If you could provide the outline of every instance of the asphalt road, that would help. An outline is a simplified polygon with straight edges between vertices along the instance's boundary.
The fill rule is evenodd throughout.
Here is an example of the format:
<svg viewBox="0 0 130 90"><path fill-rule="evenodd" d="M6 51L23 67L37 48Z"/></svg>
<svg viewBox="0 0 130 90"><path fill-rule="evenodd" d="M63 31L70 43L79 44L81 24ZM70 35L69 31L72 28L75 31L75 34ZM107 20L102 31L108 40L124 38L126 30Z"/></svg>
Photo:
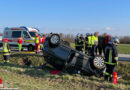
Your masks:
<svg viewBox="0 0 130 90"><path fill-rule="evenodd" d="M130 55L124 54L119 54L119 61L130 61Z"/></svg>

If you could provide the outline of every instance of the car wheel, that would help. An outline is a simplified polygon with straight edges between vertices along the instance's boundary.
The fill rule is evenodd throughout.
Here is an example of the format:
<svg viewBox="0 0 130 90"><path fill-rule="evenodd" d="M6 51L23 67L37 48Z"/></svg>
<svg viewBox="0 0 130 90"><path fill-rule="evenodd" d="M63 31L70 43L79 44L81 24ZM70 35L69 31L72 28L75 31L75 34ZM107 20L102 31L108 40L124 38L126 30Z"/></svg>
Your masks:
<svg viewBox="0 0 130 90"><path fill-rule="evenodd" d="M31 45L28 46L28 51L34 51L34 47Z"/></svg>
<svg viewBox="0 0 130 90"><path fill-rule="evenodd" d="M93 60L93 64L95 68L100 69L104 68L105 64L104 63L104 58L101 56L95 56Z"/></svg>
<svg viewBox="0 0 130 90"><path fill-rule="evenodd" d="M54 34L52 35L51 36L49 42L50 44L55 46L59 44L60 42L60 36L58 34Z"/></svg>

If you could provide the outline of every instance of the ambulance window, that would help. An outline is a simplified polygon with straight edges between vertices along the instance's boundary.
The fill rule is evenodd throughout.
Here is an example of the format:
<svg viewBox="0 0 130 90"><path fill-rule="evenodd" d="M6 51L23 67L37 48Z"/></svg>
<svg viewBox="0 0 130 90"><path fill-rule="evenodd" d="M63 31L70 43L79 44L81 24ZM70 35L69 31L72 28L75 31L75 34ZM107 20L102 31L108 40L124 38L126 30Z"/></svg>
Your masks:
<svg viewBox="0 0 130 90"><path fill-rule="evenodd" d="M36 32L29 32L31 36L32 37L36 37Z"/></svg>
<svg viewBox="0 0 130 90"><path fill-rule="evenodd" d="M24 38L30 38L30 37L26 31L24 31L23 34Z"/></svg>
<svg viewBox="0 0 130 90"><path fill-rule="evenodd" d="M13 31L12 34L12 38L19 38L21 35L21 31Z"/></svg>
<svg viewBox="0 0 130 90"><path fill-rule="evenodd" d="M10 31L5 31L4 34L4 38L11 38L12 36L12 32Z"/></svg>

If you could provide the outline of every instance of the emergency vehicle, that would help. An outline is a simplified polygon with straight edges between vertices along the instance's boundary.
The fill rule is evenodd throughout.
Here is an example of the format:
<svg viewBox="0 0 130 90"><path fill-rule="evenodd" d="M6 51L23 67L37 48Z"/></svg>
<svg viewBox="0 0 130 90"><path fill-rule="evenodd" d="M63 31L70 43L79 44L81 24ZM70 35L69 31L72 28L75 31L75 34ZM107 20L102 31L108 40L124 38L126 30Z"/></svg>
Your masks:
<svg viewBox="0 0 130 90"><path fill-rule="evenodd" d="M43 36L41 35L39 30L36 28L34 28L22 26L20 27L11 27L13 28L6 27L4 30L3 35L3 39L6 38L7 38L9 42L8 42L11 48L12 47L18 47L18 38L21 37L22 37L23 41L23 45L22 46L23 48L27 48L29 52L30 51L33 51L35 49L35 45L34 40L36 36L36 32L41 38Z"/></svg>

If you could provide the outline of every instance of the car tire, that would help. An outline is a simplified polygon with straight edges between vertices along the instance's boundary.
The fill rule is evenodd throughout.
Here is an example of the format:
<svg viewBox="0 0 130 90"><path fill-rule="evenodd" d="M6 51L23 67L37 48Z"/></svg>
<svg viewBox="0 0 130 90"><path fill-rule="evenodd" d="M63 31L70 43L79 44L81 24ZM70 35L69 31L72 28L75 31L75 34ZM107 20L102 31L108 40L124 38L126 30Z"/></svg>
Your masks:
<svg viewBox="0 0 130 90"><path fill-rule="evenodd" d="M93 60L93 66L98 69L103 69L105 67L104 58L101 56L95 56Z"/></svg>
<svg viewBox="0 0 130 90"><path fill-rule="evenodd" d="M51 36L49 40L49 44L52 46L56 46L59 45L60 41L60 36L58 34L55 34L51 35Z"/></svg>
<svg viewBox="0 0 130 90"><path fill-rule="evenodd" d="M31 45L28 46L28 51L34 51L34 47Z"/></svg>

